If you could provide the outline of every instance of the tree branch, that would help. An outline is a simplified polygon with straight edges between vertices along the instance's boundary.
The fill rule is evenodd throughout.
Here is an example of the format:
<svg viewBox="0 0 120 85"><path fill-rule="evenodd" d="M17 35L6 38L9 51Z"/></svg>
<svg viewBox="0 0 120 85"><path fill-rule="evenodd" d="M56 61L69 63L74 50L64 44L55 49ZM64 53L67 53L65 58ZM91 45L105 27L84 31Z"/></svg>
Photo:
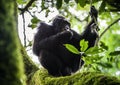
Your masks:
<svg viewBox="0 0 120 85"><path fill-rule="evenodd" d="M37 1L35 0L30 0L24 8L19 8L17 9L21 10L21 14L22 14L26 11L27 11L30 6L31 6L34 1Z"/></svg>
<svg viewBox="0 0 120 85"><path fill-rule="evenodd" d="M119 12L120 10L120 9L104 9L106 13L107 12Z"/></svg>
<svg viewBox="0 0 120 85"><path fill-rule="evenodd" d="M101 33L100 38L104 35L102 34L106 34L105 33L109 28L110 30L111 25L112 26L120 20L120 18L119 18L112 23Z"/></svg>

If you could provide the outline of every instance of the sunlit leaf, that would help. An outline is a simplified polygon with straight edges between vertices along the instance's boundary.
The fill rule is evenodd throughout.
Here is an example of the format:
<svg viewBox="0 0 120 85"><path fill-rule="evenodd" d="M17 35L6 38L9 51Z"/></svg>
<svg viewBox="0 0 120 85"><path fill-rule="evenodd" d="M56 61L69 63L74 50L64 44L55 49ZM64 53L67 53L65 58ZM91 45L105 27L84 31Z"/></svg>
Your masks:
<svg viewBox="0 0 120 85"><path fill-rule="evenodd" d="M87 54L96 54L101 53L105 51L103 48L99 47L95 46L97 47L92 47L87 50L86 53Z"/></svg>
<svg viewBox="0 0 120 85"><path fill-rule="evenodd" d="M27 0L17 0L17 3L22 4L28 3L27 2Z"/></svg>
<svg viewBox="0 0 120 85"><path fill-rule="evenodd" d="M81 47L80 49L83 53L88 47L88 41L85 41L84 39L80 41L80 47Z"/></svg>
<svg viewBox="0 0 120 85"><path fill-rule="evenodd" d="M67 49L71 52L75 54L80 54L80 53L77 48L76 49L73 45L69 44L64 44Z"/></svg>

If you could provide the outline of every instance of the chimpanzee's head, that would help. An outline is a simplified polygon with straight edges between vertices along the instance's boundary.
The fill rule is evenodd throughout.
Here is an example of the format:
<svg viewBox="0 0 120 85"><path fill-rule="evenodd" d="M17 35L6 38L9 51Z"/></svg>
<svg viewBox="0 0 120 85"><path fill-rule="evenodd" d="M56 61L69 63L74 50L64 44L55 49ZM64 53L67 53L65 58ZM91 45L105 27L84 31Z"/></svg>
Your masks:
<svg viewBox="0 0 120 85"><path fill-rule="evenodd" d="M65 30L69 30L70 28L70 23L62 16L56 16L53 21L52 25L53 25L56 31L56 32L60 32Z"/></svg>

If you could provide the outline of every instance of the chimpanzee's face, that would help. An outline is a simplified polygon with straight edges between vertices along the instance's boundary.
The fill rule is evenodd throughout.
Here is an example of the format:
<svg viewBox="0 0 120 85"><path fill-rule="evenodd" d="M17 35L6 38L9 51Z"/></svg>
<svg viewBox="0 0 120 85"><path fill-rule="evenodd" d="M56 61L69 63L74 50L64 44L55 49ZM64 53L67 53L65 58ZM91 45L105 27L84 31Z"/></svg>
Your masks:
<svg viewBox="0 0 120 85"><path fill-rule="evenodd" d="M53 21L53 25L55 28L56 32L61 32L66 30L70 30L70 24L65 18L61 16L57 16Z"/></svg>

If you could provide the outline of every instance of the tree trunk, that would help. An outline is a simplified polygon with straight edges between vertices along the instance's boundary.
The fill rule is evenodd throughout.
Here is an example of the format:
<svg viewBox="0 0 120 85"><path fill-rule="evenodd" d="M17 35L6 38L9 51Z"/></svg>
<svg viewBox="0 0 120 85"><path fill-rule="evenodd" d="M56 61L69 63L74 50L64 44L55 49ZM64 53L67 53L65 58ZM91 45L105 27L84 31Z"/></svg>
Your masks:
<svg viewBox="0 0 120 85"><path fill-rule="evenodd" d="M25 79L23 63L22 57L20 53L20 46L17 33L16 26L17 28L16 19L16 7L17 9L16 5L15 0L1 0L0 3L0 85L25 85Z"/></svg>

